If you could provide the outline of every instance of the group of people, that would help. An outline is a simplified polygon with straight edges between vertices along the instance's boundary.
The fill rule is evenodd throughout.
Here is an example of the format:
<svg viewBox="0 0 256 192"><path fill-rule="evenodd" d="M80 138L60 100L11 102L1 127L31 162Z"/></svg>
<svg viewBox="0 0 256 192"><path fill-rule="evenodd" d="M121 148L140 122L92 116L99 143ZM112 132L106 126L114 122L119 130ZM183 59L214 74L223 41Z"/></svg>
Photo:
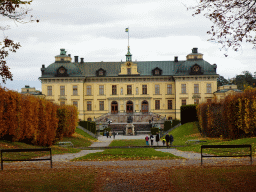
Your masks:
<svg viewBox="0 0 256 192"><path fill-rule="evenodd" d="M113 135L112 132L107 131L106 134L107 139L109 136L111 139L112 134L113 136L114 140L116 138L114 137L118 134L114 131L113 130Z"/></svg>
<svg viewBox="0 0 256 192"><path fill-rule="evenodd" d="M172 143L174 140L173 136L168 134L168 132L165 136L164 138L163 136L162 143L163 141L163 146L165 146L165 142L168 149L172 144ZM151 142L151 146L153 146L154 138L155 137L151 134L149 137L148 134L145 138L146 142L146 145L149 145L149 139ZM160 139L160 137L158 133L157 132L155 139L156 143L157 141L157 146ZM170 145L169 147L169 143L170 141Z"/></svg>

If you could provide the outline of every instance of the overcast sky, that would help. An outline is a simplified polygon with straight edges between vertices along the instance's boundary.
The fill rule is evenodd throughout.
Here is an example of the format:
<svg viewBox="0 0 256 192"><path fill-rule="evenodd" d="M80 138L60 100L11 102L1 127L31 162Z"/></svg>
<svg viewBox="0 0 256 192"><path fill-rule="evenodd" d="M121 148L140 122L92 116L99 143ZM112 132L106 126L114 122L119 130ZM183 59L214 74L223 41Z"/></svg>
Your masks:
<svg viewBox="0 0 256 192"><path fill-rule="evenodd" d="M256 50L252 49L252 44L244 44L241 50L235 53L231 48L228 52L228 57L224 57L225 51L220 51L221 46L217 43L206 41L211 37L205 33L210 29L212 23L201 15L193 18L192 11L187 11L186 6L196 5L197 0L87 0L68 0L64 1L56 0L35 0L27 7L33 9L31 13L35 18L41 19L39 23L18 24L1 17L1 26L8 24L11 29L7 30L0 34L2 40L4 35L16 42L20 42L22 46L16 53L11 53L7 60L8 65L11 69L13 76L13 81L8 80L6 84L0 84L10 89L20 91L25 85L29 85L41 91L41 84L38 79L41 75L41 69L43 63L47 66L53 63L56 55L59 55L61 48L66 48L67 54L71 54L72 60L74 60L74 56L84 57L84 61L92 62L107 61L125 61L125 54L127 53L128 35L125 31L125 28L129 27L130 33L130 49L133 56L133 61L153 61L174 60L174 56L178 56L180 60L185 60L187 54L191 53L192 47L198 47L198 51L204 55L204 59L212 64L217 63L217 73L226 78L231 78L245 71L256 72L255 57Z"/></svg>

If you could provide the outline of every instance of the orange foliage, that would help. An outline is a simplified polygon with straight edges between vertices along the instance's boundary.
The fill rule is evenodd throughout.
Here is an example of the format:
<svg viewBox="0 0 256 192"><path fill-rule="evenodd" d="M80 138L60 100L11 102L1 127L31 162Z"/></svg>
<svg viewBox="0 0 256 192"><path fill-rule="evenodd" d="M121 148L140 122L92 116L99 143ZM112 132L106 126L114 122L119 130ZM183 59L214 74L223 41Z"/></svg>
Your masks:
<svg viewBox="0 0 256 192"><path fill-rule="evenodd" d="M78 119L78 114L76 106L61 106L52 103L46 100L37 98L33 96L26 96L12 91L6 90L0 87L0 138L8 139L14 141L23 141L43 146L51 146L56 139L60 139L64 136L71 136L75 131L77 125ZM63 111L63 113L61 116L58 112Z"/></svg>
<svg viewBox="0 0 256 192"><path fill-rule="evenodd" d="M203 104L198 105L197 109L199 124L202 130L203 134L209 137L218 137L222 135L225 138L234 139L239 138L245 136L256 136L256 89L248 89L243 93L232 95L227 96L223 102L202 103Z"/></svg>

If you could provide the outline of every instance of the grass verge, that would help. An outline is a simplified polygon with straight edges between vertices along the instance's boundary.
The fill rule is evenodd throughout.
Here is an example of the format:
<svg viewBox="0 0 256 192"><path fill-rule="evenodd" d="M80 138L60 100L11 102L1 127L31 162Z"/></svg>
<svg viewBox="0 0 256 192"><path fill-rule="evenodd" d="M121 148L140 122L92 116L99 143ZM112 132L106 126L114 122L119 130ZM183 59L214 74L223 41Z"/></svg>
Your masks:
<svg viewBox="0 0 256 192"><path fill-rule="evenodd" d="M158 151L155 151L155 149L149 148L136 148L128 149L124 148L126 149L107 149L102 152L88 154L88 155L78 158L77 158L72 161L104 161L123 160L151 160L170 159L178 159L182 157L180 157L174 156L174 155L170 153L166 153Z"/></svg>
<svg viewBox="0 0 256 192"><path fill-rule="evenodd" d="M142 139L136 139L138 140L133 139L135 140L113 140L109 146L113 147L117 146L121 146L119 147L124 146L145 146L146 144L144 139L140 140Z"/></svg>

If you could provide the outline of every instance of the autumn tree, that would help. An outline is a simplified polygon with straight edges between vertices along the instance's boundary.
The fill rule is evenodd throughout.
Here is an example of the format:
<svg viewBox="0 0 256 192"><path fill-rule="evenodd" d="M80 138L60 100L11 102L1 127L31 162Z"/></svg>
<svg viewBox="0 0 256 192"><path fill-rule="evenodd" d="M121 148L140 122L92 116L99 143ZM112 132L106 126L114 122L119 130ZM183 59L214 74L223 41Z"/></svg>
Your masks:
<svg viewBox="0 0 256 192"><path fill-rule="evenodd" d="M32 15L29 16L28 14L31 10L32 9L28 9L26 5L29 5L32 1L33 0L28 1L16 0L0 0L0 15L2 18L6 18L7 20L11 20L17 23L24 23L31 22L35 21L37 22L39 21L35 19L34 20ZM2 78L2 83L6 83L7 78L8 79L12 80L13 75L12 75L8 66L7 67L6 58L7 56L8 58L9 52L14 52L21 47L20 43L15 43L15 42L4 35L2 42L0 42L0 75ZM0 30L4 31L5 30L9 29L9 26L0 26Z"/></svg>
<svg viewBox="0 0 256 192"><path fill-rule="evenodd" d="M236 84L238 88L238 89L243 90L247 87L249 86L251 87L255 87L255 80L252 75L249 71L243 71L242 74L238 75L237 74L234 80L234 84Z"/></svg>
<svg viewBox="0 0 256 192"><path fill-rule="evenodd" d="M230 80L225 79L223 76L219 76L217 79L217 87L229 84L231 83Z"/></svg>
<svg viewBox="0 0 256 192"><path fill-rule="evenodd" d="M199 14L203 14L207 18L211 20L215 24L211 28L207 33L212 36L210 40L217 42L222 44L222 48L226 49L231 48L236 51L241 47L241 42L248 42L253 44L253 48L256 48L256 38L255 34L256 28L256 0L200 0L197 6L188 8L195 10L193 16Z"/></svg>

